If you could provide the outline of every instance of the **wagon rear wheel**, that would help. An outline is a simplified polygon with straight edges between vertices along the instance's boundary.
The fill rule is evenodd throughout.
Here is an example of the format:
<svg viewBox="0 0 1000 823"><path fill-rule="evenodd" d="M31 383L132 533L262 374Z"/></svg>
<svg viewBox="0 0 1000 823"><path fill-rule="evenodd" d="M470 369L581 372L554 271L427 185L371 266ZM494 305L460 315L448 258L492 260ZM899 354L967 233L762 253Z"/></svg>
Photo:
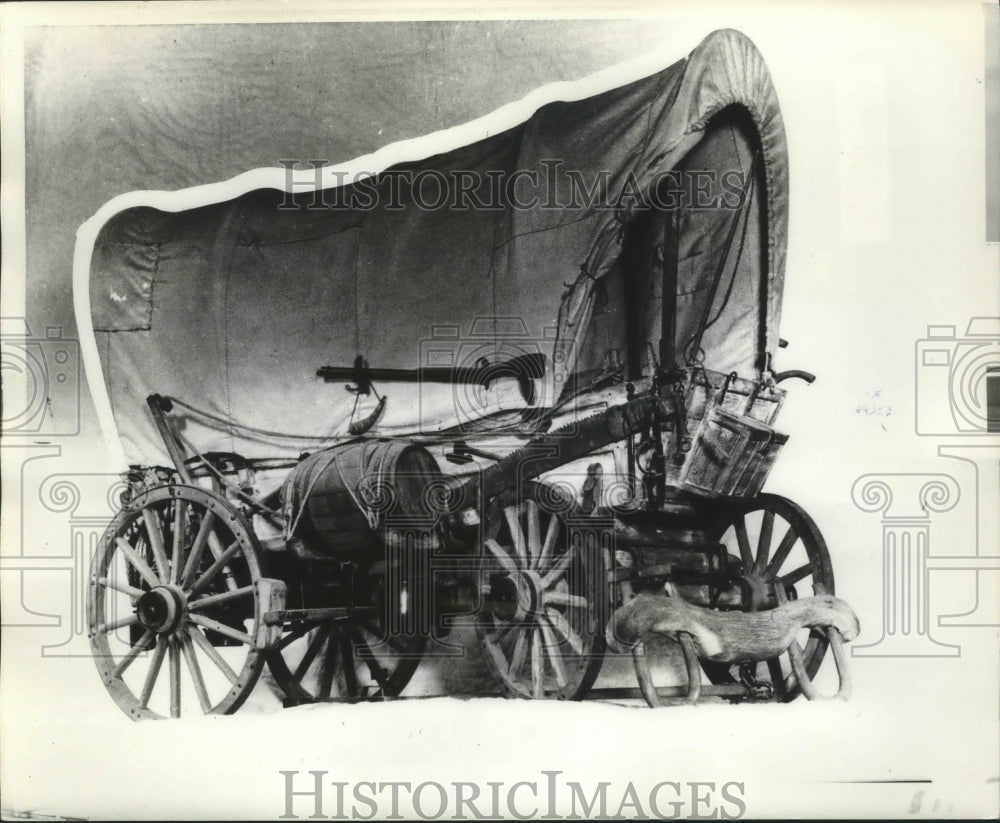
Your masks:
<svg viewBox="0 0 1000 823"><path fill-rule="evenodd" d="M604 627L608 610L607 559L593 529L569 527L575 521L573 500L542 483L526 483L521 495L507 494L494 501L487 516L480 587L485 608L476 616L485 660L509 697L583 699L599 673L605 649Z"/></svg>
<svg viewBox="0 0 1000 823"><path fill-rule="evenodd" d="M286 697L286 705L296 705L336 697L377 699L400 696L419 666L428 639L429 629L419 621L419 610L427 605L420 580L403 579L398 573L391 572L362 578L351 594L360 601L342 609L336 617L318 615L293 623L268 656L269 669ZM398 570L398 564L388 563L387 568Z"/></svg>
<svg viewBox="0 0 1000 823"><path fill-rule="evenodd" d="M283 604L283 584L262 577L256 538L241 514L220 497L197 487L174 485L151 489L129 503L107 529L95 556L88 587L88 630L94 659L105 686L119 707L132 719L173 717L206 713L227 714L240 707L254 687L264 662L260 650L270 639L263 613Z"/></svg>
<svg viewBox="0 0 1000 823"><path fill-rule="evenodd" d="M814 595L835 595L833 570L827 546L816 524L801 507L786 498L771 494L763 494L734 508L720 540L730 553L740 558L742 567L742 585L751 611L768 610L778 605L781 595L788 600ZM741 682L748 685L763 684L770 687L774 699L785 702L795 699L801 692L792 670L789 654L770 660L733 666L705 662L703 668L714 684ZM822 664L828 645L826 633L819 630L803 629L798 638L805 670L811 680Z"/></svg>

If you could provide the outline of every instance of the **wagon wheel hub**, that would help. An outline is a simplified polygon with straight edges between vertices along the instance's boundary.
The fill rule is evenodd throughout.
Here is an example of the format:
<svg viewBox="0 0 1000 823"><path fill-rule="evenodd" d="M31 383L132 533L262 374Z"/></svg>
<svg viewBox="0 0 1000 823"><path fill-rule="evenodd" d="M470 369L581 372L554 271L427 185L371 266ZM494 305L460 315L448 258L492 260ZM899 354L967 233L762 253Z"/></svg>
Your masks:
<svg viewBox="0 0 1000 823"><path fill-rule="evenodd" d="M773 589L774 583L767 580L762 576L751 572L743 577L746 588L746 592L748 599L749 610L754 611L772 608L777 604Z"/></svg>
<svg viewBox="0 0 1000 823"><path fill-rule="evenodd" d="M176 631L183 620L186 606L186 598L184 594L178 587L163 585L154 588L144 593L138 600L136 604L136 614L141 625L145 628L158 634L170 634Z"/></svg>
<svg viewBox="0 0 1000 823"><path fill-rule="evenodd" d="M490 600L490 608L496 618L506 621L520 622L533 615L537 615L543 612L543 598L544 586L541 576L534 570L524 569L507 574L496 575L491 579Z"/></svg>
<svg viewBox="0 0 1000 823"><path fill-rule="evenodd" d="M786 584L779 579L772 578L753 570L743 575L742 580L744 591L744 602L749 611L759 611L773 609L779 604L780 600L778 592L779 586L783 591L787 600L795 600L798 596L794 586Z"/></svg>

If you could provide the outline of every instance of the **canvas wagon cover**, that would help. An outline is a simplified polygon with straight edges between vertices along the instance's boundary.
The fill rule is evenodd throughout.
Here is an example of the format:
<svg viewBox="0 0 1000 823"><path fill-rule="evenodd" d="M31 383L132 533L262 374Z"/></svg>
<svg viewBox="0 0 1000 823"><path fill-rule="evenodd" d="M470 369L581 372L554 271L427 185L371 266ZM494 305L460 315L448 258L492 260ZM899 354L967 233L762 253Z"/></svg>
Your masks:
<svg viewBox="0 0 1000 823"><path fill-rule="evenodd" d="M619 373L628 334L653 342L659 338L659 285L644 282L639 317L625 309L630 273L622 258L623 228L670 169L707 169L718 174L705 185L712 196L749 197L747 208L680 209L677 345L689 340L701 317L712 317L698 357L707 367L752 376L776 345L786 241L787 161L782 119L770 77L754 44L735 30L711 33L686 59L645 78L580 99L547 103L523 122L487 132L478 142L388 168L323 169L319 192L303 157L295 173L275 170L275 188L246 188L234 180L227 198L186 208L185 198L118 198L80 229L77 248L76 305L89 381L106 432L130 463L168 463L143 399L150 393L174 396L215 417L215 422L179 411L180 433L200 450L229 450L252 456L296 455L346 431L354 400L339 384L326 384L315 375L321 365L348 365L361 353L371 366L413 368L457 359L459 364L541 350L551 363L539 399L545 404L599 376ZM390 397L382 430L393 433L451 423L456 409L450 387L379 385ZM757 134L713 126L733 106L749 116ZM502 380L490 399L496 406L522 403L514 385ZM713 278L725 276L710 312L704 305ZM741 176L720 182L725 171Z"/></svg>

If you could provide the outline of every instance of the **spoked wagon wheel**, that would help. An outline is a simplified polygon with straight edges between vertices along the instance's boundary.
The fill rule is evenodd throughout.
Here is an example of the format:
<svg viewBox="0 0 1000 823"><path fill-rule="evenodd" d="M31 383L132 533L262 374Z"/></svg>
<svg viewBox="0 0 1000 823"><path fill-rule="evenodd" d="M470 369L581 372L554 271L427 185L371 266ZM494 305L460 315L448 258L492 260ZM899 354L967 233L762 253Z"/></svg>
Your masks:
<svg viewBox="0 0 1000 823"><path fill-rule="evenodd" d="M727 551L741 559L743 571L741 584L749 601L749 611L759 611L773 608L781 602L814 595L835 594L833 569L826 544L817 526L801 507L786 498L771 494L763 494L735 508L720 540L727 546ZM786 653L761 663L745 663L740 666L708 663L702 665L713 683L725 684L739 681L765 695L769 688L775 700L787 702L801 694L798 682L791 670L790 656ZM811 680L818 672L828 646L827 635L819 630L803 629L798 638L805 670Z"/></svg>
<svg viewBox="0 0 1000 823"><path fill-rule="evenodd" d="M420 583L401 580L397 574L390 574L364 580L354 593L363 600L368 590L370 604L327 610L293 623L268 657L268 667L285 695L287 704L294 705L332 698L336 684L339 695L350 699L378 699L400 696L419 666L430 631L416 622L413 613L425 598L420 595ZM342 674L342 684L338 682L338 669Z"/></svg>
<svg viewBox="0 0 1000 823"><path fill-rule="evenodd" d="M509 696L532 698L583 699L597 677L605 649L604 627L608 605L606 558L595 532L582 528L571 533L568 525L575 511L572 499L543 483L527 483L521 495L507 494L492 502L485 527L485 542L480 586L485 604L477 619L485 660Z"/></svg>
<svg viewBox="0 0 1000 823"><path fill-rule="evenodd" d="M95 556L88 588L88 630L96 666L112 698L131 719L171 717L205 713L230 714L244 702L258 679L264 660L260 652L273 635L262 619L267 611L284 606L284 583L261 577L257 541L242 515L221 498L201 488L173 484L146 491L127 504L107 529Z"/></svg>

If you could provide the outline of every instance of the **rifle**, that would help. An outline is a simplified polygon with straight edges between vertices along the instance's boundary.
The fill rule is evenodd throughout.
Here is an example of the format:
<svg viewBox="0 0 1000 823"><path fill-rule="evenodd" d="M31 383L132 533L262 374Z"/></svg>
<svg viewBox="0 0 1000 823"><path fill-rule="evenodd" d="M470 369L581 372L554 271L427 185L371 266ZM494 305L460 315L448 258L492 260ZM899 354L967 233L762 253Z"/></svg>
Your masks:
<svg viewBox="0 0 1000 823"><path fill-rule="evenodd" d="M490 382L503 377L511 377L517 380L520 392L527 405L534 405L536 394L533 381L544 377L546 370L546 356L542 353L528 353L492 363L481 357L473 366L442 367L426 366L414 369L392 368L370 368L362 356L358 355L352 367L323 366L315 373L326 382L335 382L346 379L354 382L346 387L352 393L368 395L372 390L372 381L399 382L430 382L450 384L477 384L489 389Z"/></svg>

